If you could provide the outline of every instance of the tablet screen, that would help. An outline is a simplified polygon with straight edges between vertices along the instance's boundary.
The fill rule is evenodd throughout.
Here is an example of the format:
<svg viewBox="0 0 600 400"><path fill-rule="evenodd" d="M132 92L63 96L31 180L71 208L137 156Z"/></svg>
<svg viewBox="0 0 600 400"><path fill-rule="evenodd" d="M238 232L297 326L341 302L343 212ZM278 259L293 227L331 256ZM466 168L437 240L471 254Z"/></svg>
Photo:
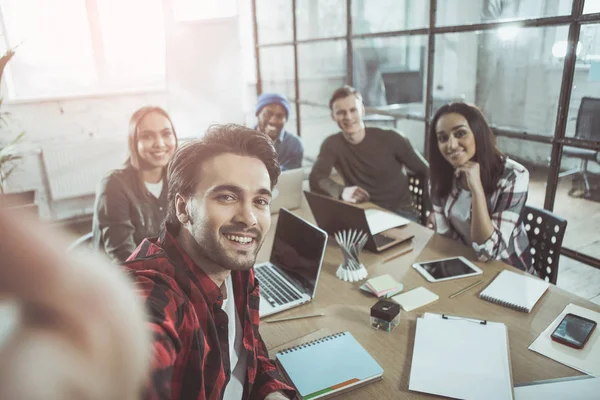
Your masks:
<svg viewBox="0 0 600 400"><path fill-rule="evenodd" d="M477 272L458 258L454 258L450 259L423 263L419 263L423 269L427 271L435 280L440 279L459 276Z"/></svg>

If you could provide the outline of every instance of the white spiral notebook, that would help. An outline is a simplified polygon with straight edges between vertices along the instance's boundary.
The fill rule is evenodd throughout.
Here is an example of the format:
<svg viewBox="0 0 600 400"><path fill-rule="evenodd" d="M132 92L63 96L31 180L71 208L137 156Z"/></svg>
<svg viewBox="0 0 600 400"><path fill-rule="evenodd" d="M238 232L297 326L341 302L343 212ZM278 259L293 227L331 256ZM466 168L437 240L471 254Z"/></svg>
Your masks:
<svg viewBox="0 0 600 400"><path fill-rule="evenodd" d="M276 354L276 360L285 375L297 389L299 397L304 400L312 400L331 397L382 378L383 369L355 338L348 332L341 332L290 348Z"/></svg>
<svg viewBox="0 0 600 400"><path fill-rule="evenodd" d="M492 282L491 284L480 293L479 297L485 300L511 308L523 312L529 313L549 287L549 283L537 278L520 274L507 270L503 270Z"/></svg>

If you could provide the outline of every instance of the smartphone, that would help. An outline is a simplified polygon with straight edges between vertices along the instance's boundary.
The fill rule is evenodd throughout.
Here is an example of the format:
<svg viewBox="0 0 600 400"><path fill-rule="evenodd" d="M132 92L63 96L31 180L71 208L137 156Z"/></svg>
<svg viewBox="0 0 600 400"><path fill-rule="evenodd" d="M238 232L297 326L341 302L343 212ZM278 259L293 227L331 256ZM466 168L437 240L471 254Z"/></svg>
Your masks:
<svg viewBox="0 0 600 400"><path fill-rule="evenodd" d="M551 339L557 342L576 349L582 349L589 339L597 325L597 322L574 314L568 313L559 324L552 334Z"/></svg>

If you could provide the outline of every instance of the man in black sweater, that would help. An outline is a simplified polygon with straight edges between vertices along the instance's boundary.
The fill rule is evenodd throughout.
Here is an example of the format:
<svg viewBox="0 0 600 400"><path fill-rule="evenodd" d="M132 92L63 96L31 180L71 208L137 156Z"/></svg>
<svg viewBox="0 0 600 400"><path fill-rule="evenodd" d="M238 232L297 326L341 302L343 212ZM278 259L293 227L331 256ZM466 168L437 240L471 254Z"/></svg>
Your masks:
<svg viewBox="0 0 600 400"><path fill-rule="evenodd" d="M310 175L310 190L353 203L368 201L412 219L417 218L412 207L412 198L408 188L408 180L404 170L404 166L416 174L424 177L428 174L429 166L423 156L413 148L409 140L403 135L395 131L376 128L366 128L363 120L365 110L360 93L350 86L344 86L333 93L329 103L332 116L342 131L326 138L321 147L319 155ZM343 186L329 177L334 166L344 181Z"/></svg>

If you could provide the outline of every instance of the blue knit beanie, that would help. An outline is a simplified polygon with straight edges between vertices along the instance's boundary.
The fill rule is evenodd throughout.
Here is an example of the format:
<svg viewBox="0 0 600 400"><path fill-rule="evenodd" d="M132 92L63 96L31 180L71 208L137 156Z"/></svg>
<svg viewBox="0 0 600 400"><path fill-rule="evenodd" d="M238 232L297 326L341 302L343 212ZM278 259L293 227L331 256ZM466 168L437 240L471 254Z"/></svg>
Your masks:
<svg viewBox="0 0 600 400"><path fill-rule="evenodd" d="M287 99L283 96L279 94L275 93L264 93L259 96L258 101L256 106L255 115L259 114L262 108L270 104L278 104L284 107L286 111L286 118L289 119L290 109L290 104Z"/></svg>

